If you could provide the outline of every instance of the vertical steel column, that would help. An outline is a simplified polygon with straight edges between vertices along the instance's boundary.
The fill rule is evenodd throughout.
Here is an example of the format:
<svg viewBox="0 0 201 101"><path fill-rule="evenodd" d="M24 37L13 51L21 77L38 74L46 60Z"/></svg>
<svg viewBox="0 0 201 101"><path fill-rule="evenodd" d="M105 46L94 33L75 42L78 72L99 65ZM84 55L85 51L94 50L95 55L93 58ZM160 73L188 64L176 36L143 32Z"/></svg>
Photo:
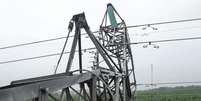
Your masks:
<svg viewBox="0 0 201 101"><path fill-rule="evenodd" d="M116 86L115 91L115 101L119 101L120 100L119 91L120 86L119 83L120 85L119 81L119 77L116 77L115 80L115 88Z"/></svg>
<svg viewBox="0 0 201 101"><path fill-rule="evenodd" d="M74 57L75 51L77 45L78 35L78 34L76 29L74 39L73 40L73 44L72 44L70 53L67 65L66 72L70 72L69 71L71 68L72 62Z"/></svg>
<svg viewBox="0 0 201 101"><path fill-rule="evenodd" d="M91 101L97 101L97 94L96 90L97 84L96 86L97 78L98 77L93 77L92 80L91 95Z"/></svg>
<svg viewBox="0 0 201 101"><path fill-rule="evenodd" d="M66 101L73 101L73 99L70 93L70 92L69 88L67 88L65 89L66 95Z"/></svg>
<svg viewBox="0 0 201 101"><path fill-rule="evenodd" d="M126 47L127 49L126 44L126 35L123 34L123 68L122 66L123 72L123 101L127 101L127 98L126 89L127 91L126 86L126 78L127 74L126 73L127 64L126 60L127 62L126 51Z"/></svg>
<svg viewBox="0 0 201 101"><path fill-rule="evenodd" d="M39 96L39 101L48 101L48 93L46 89L47 88L44 88L40 89L39 93L40 91Z"/></svg>
<svg viewBox="0 0 201 101"><path fill-rule="evenodd" d="M39 98L33 98L32 101L39 101Z"/></svg>
<svg viewBox="0 0 201 101"><path fill-rule="evenodd" d="M82 52L81 39L81 35L80 30L81 32L80 27L82 25L77 25L76 27L78 28L76 28L78 35L78 45L79 59L79 65L80 75L82 72Z"/></svg>
<svg viewBox="0 0 201 101"><path fill-rule="evenodd" d="M82 50L81 37L81 28L82 24L80 20L82 19L80 18L78 18L78 22L76 22L76 28L78 35L78 45L79 59L79 65L80 75L82 72ZM84 99L86 101L86 96L87 96L84 83L81 83L80 86L80 90L82 90L83 91Z"/></svg>
<svg viewBox="0 0 201 101"><path fill-rule="evenodd" d="M62 89L59 100L62 101L64 100L64 95L65 89Z"/></svg>
<svg viewBox="0 0 201 101"><path fill-rule="evenodd" d="M107 96L106 85L103 85L104 91L103 90L104 94L104 100L107 101Z"/></svg>

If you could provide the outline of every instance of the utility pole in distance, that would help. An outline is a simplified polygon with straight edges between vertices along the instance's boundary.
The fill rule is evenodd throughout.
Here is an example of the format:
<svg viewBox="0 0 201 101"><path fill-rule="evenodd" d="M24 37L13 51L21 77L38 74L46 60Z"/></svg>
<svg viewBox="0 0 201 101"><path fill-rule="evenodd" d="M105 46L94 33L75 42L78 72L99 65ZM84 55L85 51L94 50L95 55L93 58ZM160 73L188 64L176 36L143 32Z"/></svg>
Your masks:
<svg viewBox="0 0 201 101"><path fill-rule="evenodd" d="M151 85L150 84L151 88L151 92L152 90L151 97L151 101L153 101L153 94L154 96L153 92L154 94L153 89L153 85L154 87L153 80L153 64L151 64L151 83L150 81Z"/></svg>
<svg viewBox="0 0 201 101"><path fill-rule="evenodd" d="M153 84L154 86L153 81L153 64L151 64L151 89L153 89Z"/></svg>

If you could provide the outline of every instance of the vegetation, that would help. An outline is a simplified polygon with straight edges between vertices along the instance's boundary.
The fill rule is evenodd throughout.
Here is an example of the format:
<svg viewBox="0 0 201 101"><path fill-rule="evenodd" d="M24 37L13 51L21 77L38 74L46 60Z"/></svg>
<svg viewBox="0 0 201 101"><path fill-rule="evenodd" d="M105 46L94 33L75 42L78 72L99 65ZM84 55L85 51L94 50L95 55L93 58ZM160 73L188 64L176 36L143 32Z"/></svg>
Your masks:
<svg viewBox="0 0 201 101"><path fill-rule="evenodd" d="M137 91L136 96L135 96L137 100L135 101L201 101L201 86L191 86L185 87L181 86L179 87L163 87L151 90L149 90ZM50 97L48 101L55 101L52 99ZM76 96L73 96L75 100L76 98L77 100ZM58 95L57 96L58 98Z"/></svg>
<svg viewBox="0 0 201 101"><path fill-rule="evenodd" d="M136 97L137 101L201 101L201 86L190 86L186 87L180 86L182 87L176 87L172 88L168 87L163 87L151 90L138 91L136 95Z"/></svg>

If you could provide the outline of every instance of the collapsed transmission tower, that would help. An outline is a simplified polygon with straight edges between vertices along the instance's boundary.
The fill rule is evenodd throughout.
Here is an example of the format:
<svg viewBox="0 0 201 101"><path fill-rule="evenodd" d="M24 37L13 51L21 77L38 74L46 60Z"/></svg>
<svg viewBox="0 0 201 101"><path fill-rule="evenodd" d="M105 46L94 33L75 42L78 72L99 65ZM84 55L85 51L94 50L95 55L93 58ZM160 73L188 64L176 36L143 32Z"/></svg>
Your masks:
<svg viewBox="0 0 201 101"><path fill-rule="evenodd" d="M113 88L108 85L114 92L115 97L115 101L120 101L118 100L124 101L128 101L131 99L132 95L132 93L135 93L136 86L135 85L136 81L135 79L134 66L132 53L130 45L127 43L130 43L129 36L127 31L127 27L124 21L113 6L111 5L113 4L109 4L107 5L107 9L106 11L100 27L100 31L98 39L99 39L100 44L104 47L105 53L110 61L112 65L112 67L108 69L116 73L116 76L114 77L109 78L110 80L110 84L112 84L117 88ZM132 92L130 81L134 82L134 91ZM130 79L132 78L133 80ZM130 66L129 64L130 62Z"/></svg>
<svg viewBox="0 0 201 101"><path fill-rule="evenodd" d="M27 100L38 101L47 101L49 97L56 101L74 101L74 96L77 95L78 96L77 100L80 101L134 101L134 97L133 94L135 93L136 85L132 52L129 43L130 43L128 34L125 22L120 16L112 5L113 4L108 4L104 17L100 26L100 30L97 36L92 33L89 27L85 18L85 14L81 13L73 16L69 24L69 34L75 28L75 32L68 61L67 63L66 72L52 75L35 78L28 79L24 80L14 81L10 85L0 88L0 101L23 101ZM83 69L82 48L81 29L84 29L92 42L96 48L95 59L94 64L91 70ZM79 60L78 58L79 68L73 72L71 69L75 54L77 45L78 47L78 52ZM100 64L102 58L105 64L104 66ZM66 39L62 53L66 46L67 41ZM63 54L61 55L58 64L59 64L61 58ZM55 93L59 94L59 96L55 96ZM77 84L80 86L73 86ZM72 91L75 92L72 95ZM74 72L78 72L77 74Z"/></svg>

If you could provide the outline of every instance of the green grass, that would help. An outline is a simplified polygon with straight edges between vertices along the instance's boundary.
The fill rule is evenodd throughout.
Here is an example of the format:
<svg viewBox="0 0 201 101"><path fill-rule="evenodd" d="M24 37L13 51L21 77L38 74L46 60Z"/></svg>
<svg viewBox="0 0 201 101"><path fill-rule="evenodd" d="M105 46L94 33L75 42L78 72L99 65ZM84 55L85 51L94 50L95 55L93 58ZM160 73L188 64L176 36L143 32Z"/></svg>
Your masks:
<svg viewBox="0 0 201 101"><path fill-rule="evenodd" d="M201 86L189 86L187 87L176 87L172 88L168 87L163 87L151 90L137 91L136 96L137 101L201 101ZM50 98L49 99L48 101L55 101ZM73 96L75 100L76 99L77 99L76 97L78 96Z"/></svg>
<svg viewBox="0 0 201 101"><path fill-rule="evenodd" d="M156 89L151 90L139 91L138 91L136 96L137 100L138 101L201 101L201 86L189 86L187 87L173 87L175 88L164 87Z"/></svg>

